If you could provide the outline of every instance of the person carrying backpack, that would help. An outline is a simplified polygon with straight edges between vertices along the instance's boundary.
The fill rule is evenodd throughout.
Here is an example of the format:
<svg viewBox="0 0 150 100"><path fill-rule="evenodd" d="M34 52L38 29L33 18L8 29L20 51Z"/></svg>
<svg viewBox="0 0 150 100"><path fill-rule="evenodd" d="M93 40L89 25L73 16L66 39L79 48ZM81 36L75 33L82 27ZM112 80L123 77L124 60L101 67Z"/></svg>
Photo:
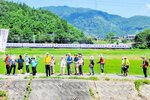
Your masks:
<svg viewBox="0 0 150 100"><path fill-rule="evenodd" d="M74 59L75 71L75 75L78 75L79 71L78 70L78 61L79 59L77 54L76 53Z"/></svg>
<svg viewBox="0 0 150 100"><path fill-rule="evenodd" d="M92 55L90 58L90 65L89 63L90 71L90 75L94 75L94 57Z"/></svg>
<svg viewBox="0 0 150 100"><path fill-rule="evenodd" d="M72 58L70 53L68 53L67 56L66 61L67 59L67 67L68 75L70 75L72 73L71 70Z"/></svg>
<svg viewBox="0 0 150 100"><path fill-rule="evenodd" d="M10 66L11 64L10 70L10 74L12 69L13 69L13 75L15 75L16 65L16 61L15 56L12 56L11 60L10 61Z"/></svg>
<svg viewBox="0 0 150 100"><path fill-rule="evenodd" d="M124 76L127 76L128 75L128 71L129 69L130 63L127 57L124 57L124 62L123 66Z"/></svg>
<svg viewBox="0 0 150 100"><path fill-rule="evenodd" d="M29 66L31 62L31 59L30 58L26 53L25 58L26 70L26 74L29 74L30 73Z"/></svg>
<svg viewBox="0 0 150 100"><path fill-rule="evenodd" d="M100 61L96 63L100 63L100 68L102 73L104 73L104 69L105 61L104 57L101 55L100 56Z"/></svg>
<svg viewBox="0 0 150 100"><path fill-rule="evenodd" d="M7 70L6 74L9 75L10 73L10 62L11 60L8 54L6 54L6 57L4 61L6 65L6 72Z"/></svg>
<svg viewBox="0 0 150 100"><path fill-rule="evenodd" d="M53 76L54 72L55 59L53 55L51 55L50 66L50 71Z"/></svg>
<svg viewBox="0 0 150 100"><path fill-rule="evenodd" d="M35 76L37 72L36 69L38 63L36 59L37 58L33 56L31 59L32 72L32 75Z"/></svg>
<svg viewBox="0 0 150 100"><path fill-rule="evenodd" d="M79 55L79 61L78 59L79 68L78 66L79 70L79 75L83 75L83 69L82 71L83 67L83 61L84 63L82 56L83 55Z"/></svg>
<svg viewBox="0 0 150 100"><path fill-rule="evenodd" d="M149 64L145 57L142 57L143 61L142 64L143 72L146 79L147 76L147 68L149 65Z"/></svg>
<svg viewBox="0 0 150 100"><path fill-rule="evenodd" d="M21 74L22 74L22 71L24 60L21 55L19 55L19 59L17 60L18 64L18 73Z"/></svg>

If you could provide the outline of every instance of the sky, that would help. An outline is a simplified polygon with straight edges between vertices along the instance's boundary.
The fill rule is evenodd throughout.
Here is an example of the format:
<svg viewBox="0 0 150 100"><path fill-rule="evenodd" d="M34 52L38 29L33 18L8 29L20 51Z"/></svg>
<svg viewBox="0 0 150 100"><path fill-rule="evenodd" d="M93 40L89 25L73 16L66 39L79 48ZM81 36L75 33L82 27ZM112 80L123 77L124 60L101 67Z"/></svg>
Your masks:
<svg viewBox="0 0 150 100"><path fill-rule="evenodd" d="M146 16L150 16L150 0L7 0L9 1L13 1L18 3L22 2L20 3L25 3L31 7L37 8L41 7L50 6L65 6L76 7L89 8L99 10L106 12L110 14L114 14L119 15L123 17L127 17L127 18L138 15Z"/></svg>

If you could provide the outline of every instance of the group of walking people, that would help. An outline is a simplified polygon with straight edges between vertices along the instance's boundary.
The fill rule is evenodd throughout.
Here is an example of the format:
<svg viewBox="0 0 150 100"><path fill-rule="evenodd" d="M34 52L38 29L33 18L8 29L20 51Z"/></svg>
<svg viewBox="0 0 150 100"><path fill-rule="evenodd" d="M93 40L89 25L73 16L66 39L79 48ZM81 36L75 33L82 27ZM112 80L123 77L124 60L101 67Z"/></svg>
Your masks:
<svg viewBox="0 0 150 100"><path fill-rule="evenodd" d="M122 61L121 74L122 72L124 76L127 76L128 74L130 63L127 57L122 57ZM140 57L142 58L142 62L141 66L143 70L144 76L146 79L147 75L147 69L149 65L149 63L147 59L145 58L147 57Z"/></svg>
<svg viewBox="0 0 150 100"><path fill-rule="evenodd" d="M36 75L37 71L36 68L38 64L38 62L35 56L31 57L31 58L26 54L25 53L25 58L23 59L22 55L19 55L19 57L17 60L15 55L10 56L7 54L6 53L6 57L4 61L6 65L6 74L9 75L13 69L13 75L15 75L16 66L18 63L18 74L21 74L25 62L26 70L26 74L28 74L28 76L31 72L33 76ZM64 75L66 67L67 67L67 75L72 75L70 74L79 75L83 75L83 68L85 61L84 63L84 59L82 55L83 54L75 54L73 58L70 53L69 53L64 56L62 56L61 55L59 64L60 66L60 75ZM44 58L46 76L50 76L54 74L55 72L55 67L54 67L56 62L54 56L49 54L50 53L46 53L45 60ZM125 76L127 76L129 71L130 63L127 57L122 57L122 62L121 73ZM145 57L142 57L143 61L141 66L143 69L144 76L147 77L147 67L149 66L148 59L147 61ZM94 75L94 64L95 66L94 56L91 56L89 62L89 67L90 75ZM96 63L101 65L100 66L101 73L104 73L104 70L105 60L103 56L104 55L100 55L99 57L99 61ZM30 64L32 68L32 73L30 70ZM74 69L74 74L73 71L73 67Z"/></svg>
<svg viewBox="0 0 150 100"><path fill-rule="evenodd" d="M80 54L75 54L73 58L69 52L67 55L66 53L66 57L62 56L61 55L60 62L60 75L64 75L65 73L65 69L67 66L67 75L69 75L73 74L72 72L73 68L72 64L74 63L74 68L75 72L74 75L83 75L83 73L84 59L82 55L83 54L78 53ZM45 62L46 76L50 76L50 75L54 74L54 70L55 60L52 54L51 56L47 53L45 58ZM94 75L94 58L92 55L90 58L89 69L90 67L90 75ZM100 63L101 67L100 67L102 71L103 74L104 72L104 66L105 62L104 57L101 56L100 59L101 60L97 63Z"/></svg>
<svg viewBox="0 0 150 100"><path fill-rule="evenodd" d="M36 59L36 57L34 57L34 56L30 58L26 53L25 58L24 60L22 56L23 55L19 55L19 57L17 60L15 55L10 56L7 54L6 53L6 57L4 61L6 65L6 74L9 75L10 75L10 74L13 69L13 75L15 75L16 71L15 73L17 64L18 62L18 74L22 74L23 73L23 69L24 63L25 61L26 69L26 73L29 74L30 74L30 69L29 71L30 68L29 67L31 63L32 69L32 74L35 75L36 75L36 67L38 63Z"/></svg>

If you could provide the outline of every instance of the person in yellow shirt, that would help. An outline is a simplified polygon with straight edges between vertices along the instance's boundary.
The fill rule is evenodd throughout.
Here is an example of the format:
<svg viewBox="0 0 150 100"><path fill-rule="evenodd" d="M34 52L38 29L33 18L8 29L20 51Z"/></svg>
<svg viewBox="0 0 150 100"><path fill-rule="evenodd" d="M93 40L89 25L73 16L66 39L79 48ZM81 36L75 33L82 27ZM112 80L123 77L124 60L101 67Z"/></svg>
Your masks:
<svg viewBox="0 0 150 100"><path fill-rule="evenodd" d="M47 77L50 76L50 62L51 58L48 53L47 53L45 57L45 65L46 75Z"/></svg>
<svg viewBox="0 0 150 100"><path fill-rule="evenodd" d="M128 71L130 63L128 59L126 58L128 57L124 57L124 65L123 63L124 67L123 70L124 68L124 76L127 76L128 75Z"/></svg>

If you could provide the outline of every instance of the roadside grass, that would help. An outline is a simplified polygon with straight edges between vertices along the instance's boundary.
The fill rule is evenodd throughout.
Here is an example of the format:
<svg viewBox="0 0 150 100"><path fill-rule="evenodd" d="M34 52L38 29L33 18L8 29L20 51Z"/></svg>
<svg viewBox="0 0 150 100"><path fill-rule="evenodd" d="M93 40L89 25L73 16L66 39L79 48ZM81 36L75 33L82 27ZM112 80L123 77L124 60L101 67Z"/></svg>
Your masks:
<svg viewBox="0 0 150 100"><path fill-rule="evenodd" d="M143 79L141 80L135 80L134 85L135 83L135 87L137 91L140 91L140 86L146 84L150 84L150 80Z"/></svg>
<svg viewBox="0 0 150 100"><path fill-rule="evenodd" d="M150 86L150 80L142 79L140 80L136 80L134 81L135 87L138 92L138 94L141 98L142 96L142 95L140 91L140 87L145 84L149 84Z"/></svg>
<svg viewBox="0 0 150 100"><path fill-rule="evenodd" d="M99 78L95 76L86 77L80 76L52 76L48 77L44 76L35 77L37 76L33 77L33 79L39 78L44 79L71 79L84 80L92 80L96 81L100 79ZM25 79L29 79L31 77L29 76L25 77L23 78Z"/></svg>
<svg viewBox="0 0 150 100"><path fill-rule="evenodd" d="M0 90L0 100L8 100L8 98L7 91L4 91Z"/></svg>
<svg viewBox="0 0 150 100"><path fill-rule="evenodd" d="M15 54L18 57L20 54L23 55L28 52L29 56L36 56L38 61L37 72L40 73L45 73L44 59L46 52L48 52L54 56L56 60L55 69L55 73L59 73L60 71L60 66L59 61L61 56L64 56L65 58L65 54L70 53L73 55L78 53L82 53L84 60L85 63L83 67L83 72L85 73L89 73L89 60L91 55L95 56L94 57L95 64L94 69L96 74L97 74L101 73L99 65L99 64L96 63L99 61L99 55L102 53L106 60L105 69L105 73L108 74L106 73L120 74L121 68L121 60L122 56L127 56L130 62L129 74L136 75L143 74L142 69L140 66L142 62L140 57L143 56L150 57L150 50L146 49L145 50L135 49L97 49L63 49L45 48L7 48L5 52L11 55ZM6 70L5 67L5 63L3 62L4 54L1 53L0 56L0 72L1 74L5 74ZM72 70L74 74L74 64L72 64ZM25 74L25 67L24 65L23 71ZM30 70L31 72L31 68L30 66ZM17 69L16 72L17 74Z"/></svg>
<svg viewBox="0 0 150 100"><path fill-rule="evenodd" d="M95 98L95 96L92 88L89 88L89 92L91 97L94 98Z"/></svg>
<svg viewBox="0 0 150 100"><path fill-rule="evenodd" d="M110 78L106 77L105 78L106 81L110 81Z"/></svg>
<svg viewBox="0 0 150 100"><path fill-rule="evenodd" d="M30 79L26 86L25 94L24 95L23 100L29 100L29 97L32 90L31 85L33 77L32 76L28 78L30 78Z"/></svg>

